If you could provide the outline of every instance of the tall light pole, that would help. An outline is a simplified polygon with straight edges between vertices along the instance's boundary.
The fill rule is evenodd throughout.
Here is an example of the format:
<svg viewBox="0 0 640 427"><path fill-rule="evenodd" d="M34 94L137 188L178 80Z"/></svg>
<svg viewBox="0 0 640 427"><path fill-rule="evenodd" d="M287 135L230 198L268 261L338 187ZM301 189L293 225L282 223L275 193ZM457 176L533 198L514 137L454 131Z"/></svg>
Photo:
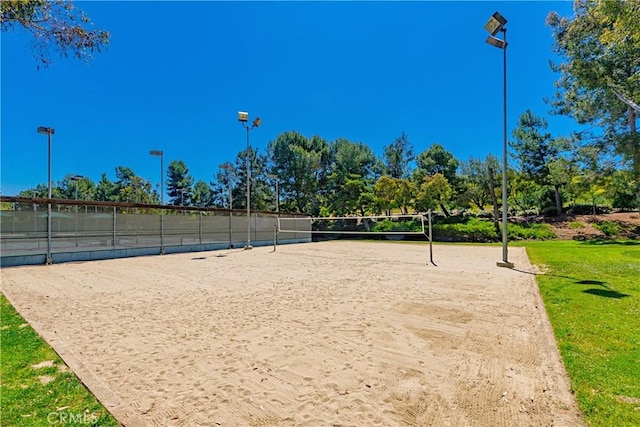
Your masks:
<svg viewBox="0 0 640 427"><path fill-rule="evenodd" d="M68 179L75 182L75 199L77 202L78 198L78 181L82 180L85 177L81 175L73 175ZM76 206L76 213L77 211L77 204Z"/></svg>
<svg viewBox="0 0 640 427"><path fill-rule="evenodd" d="M219 166L220 168L226 171L228 175L228 179L229 207L229 248L231 249L233 248L232 239L232 204L233 200L232 189L232 182L231 175L234 170L233 164L227 162Z"/></svg>
<svg viewBox="0 0 640 427"><path fill-rule="evenodd" d="M250 241L250 198L251 176L250 153L249 131L261 125L261 119L257 116L249 127L248 123L248 113L240 111L238 114L238 120L246 130L247 138L246 136L247 142L246 156L247 190L247 244L244 249L247 250L252 249Z"/></svg>
<svg viewBox="0 0 640 427"><path fill-rule="evenodd" d="M499 12L495 12L486 23L484 27L491 35L485 40L489 44L502 50L503 52L503 129L502 164L502 262L497 262L497 265L501 267L513 268L514 264L508 261L508 244L507 221L508 216L507 195L507 54L506 56L507 48L506 33L507 29L504 27L507 21ZM495 36L498 32L502 32L503 39L496 38Z"/></svg>
<svg viewBox="0 0 640 427"><path fill-rule="evenodd" d="M164 205L164 186L163 179L164 169L163 150L151 150L149 153L150 155L160 157L160 202L163 207ZM161 232L160 237L161 255L163 255L164 251L163 236L164 232L163 217L163 213L164 209L161 207Z"/></svg>
<svg viewBox="0 0 640 427"><path fill-rule="evenodd" d="M279 213L279 176L276 174L267 174L266 176L269 178L273 179L275 182L275 196L276 206L275 204L276 213Z"/></svg>
<svg viewBox="0 0 640 427"><path fill-rule="evenodd" d="M266 176L269 178L273 179L275 182L275 195L276 207L275 205L276 213L276 221L278 221L279 215L279 185L278 181L279 177L277 174L267 174ZM278 238L277 231L278 225L276 225L276 230L274 236L274 245L276 245L278 244ZM274 251L275 250L275 246L274 247Z"/></svg>
<svg viewBox="0 0 640 427"><path fill-rule="evenodd" d="M75 182L75 198L76 202L78 201L78 181L84 178L83 176L79 175L74 175L69 178L70 180ZM77 203L76 203L75 208L75 238L76 248L78 245L78 207Z"/></svg>
<svg viewBox="0 0 640 427"><path fill-rule="evenodd" d="M51 245L52 234L51 217L51 204L50 200L52 196L51 160L52 154L52 143L51 145L52 136L55 132L54 128L41 126L36 129L39 134L44 134L48 135L48 195L49 203L48 201L47 230L47 251L46 264L48 265L52 264Z"/></svg>

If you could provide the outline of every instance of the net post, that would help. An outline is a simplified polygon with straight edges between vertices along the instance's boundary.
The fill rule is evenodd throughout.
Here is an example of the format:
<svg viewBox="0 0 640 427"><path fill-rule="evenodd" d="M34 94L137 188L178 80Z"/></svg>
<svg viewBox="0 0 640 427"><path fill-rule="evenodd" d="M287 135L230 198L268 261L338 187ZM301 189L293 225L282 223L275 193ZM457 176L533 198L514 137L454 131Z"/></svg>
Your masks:
<svg viewBox="0 0 640 427"><path fill-rule="evenodd" d="M435 265L434 261L433 261L432 240L432 213L431 208L428 213L428 229L429 237L428 235L429 241L429 250L430 260L431 264Z"/></svg>
<svg viewBox="0 0 640 427"><path fill-rule="evenodd" d="M276 251L277 243L277 234L278 226L276 223L274 226L274 238L273 243L274 241L274 247L273 249L274 253Z"/></svg>

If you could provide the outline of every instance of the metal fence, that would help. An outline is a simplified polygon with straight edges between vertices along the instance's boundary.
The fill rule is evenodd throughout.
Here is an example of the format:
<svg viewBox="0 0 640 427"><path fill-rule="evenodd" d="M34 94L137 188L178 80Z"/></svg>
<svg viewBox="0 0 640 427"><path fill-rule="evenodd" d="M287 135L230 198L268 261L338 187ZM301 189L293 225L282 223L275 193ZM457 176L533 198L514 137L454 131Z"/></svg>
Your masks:
<svg viewBox="0 0 640 427"><path fill-rule="evenodd" d="M99 259L141 255L244 247L247 243L248 231L252 246L257 246L274 244L277 216L305 218L301 215L257 211L251 213L248 225L246 211L221 209L78 201L51 199L50 230L49 229L48 200L1 197L2 207L0 211L0 258L3 266L68 261L86 259ZM311 241L311 221L296 221L301 232L289 233L278 237L278 244L284 244Z"/></svg>

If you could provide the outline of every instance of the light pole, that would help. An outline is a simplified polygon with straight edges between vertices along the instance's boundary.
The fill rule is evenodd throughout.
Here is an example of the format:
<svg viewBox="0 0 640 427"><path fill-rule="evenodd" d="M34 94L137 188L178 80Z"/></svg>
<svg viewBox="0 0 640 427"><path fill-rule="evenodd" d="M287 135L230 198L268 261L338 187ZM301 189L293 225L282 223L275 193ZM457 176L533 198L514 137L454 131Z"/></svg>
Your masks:
<svg viewBox="0 0 640 427"><path fill-rule="evenodd" d="M278 243L278 236L277 231L278 227L279 207L279 189L278 182L279 176L276 174L267 174L266 176L269 178L273 179L275 182L275 189L276 207L275 205L276 213L276 223L274 235L274 251L275 249L275 245L279 244Z"/></svg>
<svg viewBox="0 0 640 427"><path fill-rule="evenodd" d="M495 12L486 23L484 27L491 35L485 40L489 44L502 50L503 52L503 129L502 164L502 262L497 262L497 265L501 267L513 268L514 264L508 261L508 244L507 221L508 214L507 199L507 57L506 53L507 49L506 33L507 29L504 27L507 21L499 12ZM499 39L494 36L499 32L503 32L503 39Z"/></svg>
<svg viewBox="0 0 640 427"><path fill-rule="evenodd" d="M231 178L234 168L230 163L227 162L219 166L226 171L227 171L229 200L229 248L231 249L233 248L232 239L232 204L233 200L232 189L232 178Z"/></svg>
<svg viewBox="0 0 640 427"><path fill-rule="evenodd" d="M275 189L276 203L275 205L276 213L279 213L279 184L278 179L279 181L279 176L276 174L267 174L266 176L269 178L273 179L275 182Z"/></svg>
<svg viewBox="0 0 640 427"><path fill-rule="evenodd" d="M250 130L258 127L261 123L261 119L258 117L255 118L250 127L247 123L248 119L248 113L240 111L238 114L238 120L247 132L246 166L247 180L247 244L244 249L247 250L252 249L250 241L250 198L251 176L250 153L250 149L249 134Z"/></svg>
<svg viewBox="0 0 640 427"><path fill-rule="evenodd" d="M68 179L75 182L75 200L78 201L78 181L83 179L85 177L81 175L73 175ZM76 213L77 211L77 204L76 206Z"/></svg>
<svg viewBox="0 0 640 427"><path fill-rule="evenodd" d="M51 202L50 202L52 195L51 161L52 153L52 143L51 145L52 136L55 132L54 128L41 126L36 129L39 134L44 134L48 135L48 195L49 203L48 201L47 228L47 249L46 264L48 265L52 264L51 245L52 232L51 227Z"/></svg>
<svg viewBox="0 0 640 427"><path fill-rule="evenodd" d="M76 202L78 201L78 181L84 178L83 176L79 175L74 175L69 178L71 181L75 181L75 198ZM75 208L75 232L76 248L78 245L78 207L77 203L76 203Z"/></svg>
<svg viewBox="0 0 640 427"><path fill-rule="evenodd" d="M160 157L160 202L163 207L164 205L164 188L163 179L164 169L163 150L151 150L149 153L150 155ZM164 232L163 215L163 208L161 208L161 226L160 243L161 249L160 251L161 255L164 255L164 251L163 236Z"/></svg>

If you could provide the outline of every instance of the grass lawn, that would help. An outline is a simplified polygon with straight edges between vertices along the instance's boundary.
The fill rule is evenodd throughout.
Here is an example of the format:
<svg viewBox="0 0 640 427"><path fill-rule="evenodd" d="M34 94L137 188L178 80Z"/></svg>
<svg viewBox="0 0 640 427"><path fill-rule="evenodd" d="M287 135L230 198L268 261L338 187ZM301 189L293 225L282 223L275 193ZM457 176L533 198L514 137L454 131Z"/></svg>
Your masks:
<svg viewBox="0 0 640 427"><path fill-rule="evenodd" d="M588 424L595 426L640 426L640 242L603 242L545 241L524 243L531 261L540 267L547 274L537 276L539 287L567 370L580 407Z"/></svg>
<svg viewBox="0 0 640 427"><path fill-rule="evenodd" d="M39 426L57 424L72 424L110 426L120 425L104 408L49 346L25 321L10 304L4 295L0 294L0 331L1 381L0 426Z"/></svg>

